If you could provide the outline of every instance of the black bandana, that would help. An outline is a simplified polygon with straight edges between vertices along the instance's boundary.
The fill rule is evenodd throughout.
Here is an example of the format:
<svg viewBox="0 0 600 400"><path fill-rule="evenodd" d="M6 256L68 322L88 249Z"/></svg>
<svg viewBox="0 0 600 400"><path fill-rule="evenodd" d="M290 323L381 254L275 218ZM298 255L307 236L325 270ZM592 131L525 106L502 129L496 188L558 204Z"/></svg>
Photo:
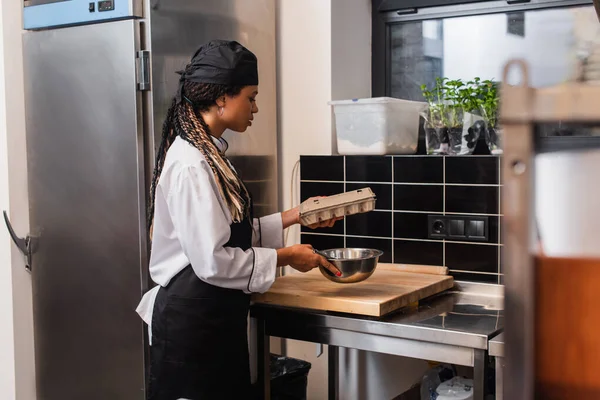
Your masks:
<svg viewBox="0 0 600 400"><path fill-rule="evenodd" d="M176 95L177 103L181 102L183 95L183 86L185 81L218 84L230 86L243 86L258 85L258 78L257 59L254 54L236 41L214 40L201 46L194 55L186 71L177 71L180 76L179 87Z"/></svg>

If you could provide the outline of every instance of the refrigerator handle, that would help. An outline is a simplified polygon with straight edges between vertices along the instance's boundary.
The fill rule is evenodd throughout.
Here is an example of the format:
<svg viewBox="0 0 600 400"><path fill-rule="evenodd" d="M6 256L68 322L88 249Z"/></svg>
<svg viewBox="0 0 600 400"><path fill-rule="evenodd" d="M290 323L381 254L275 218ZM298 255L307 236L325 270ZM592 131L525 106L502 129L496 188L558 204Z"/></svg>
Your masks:
<svg viewBox="0 0 600 400"><path fill-rule="evenodd" d="M138 86L138 90L143 91L150 91L150 52L147 50L141 50L143 51L138 51L136 56L139 61L137 82Z"/></svg>
<svg viewBox="0 0 600 400"><path fill-rule="evenodd" d="M25 263L25 267L27 271L31 272L32 263L33 245L33 241L32 237L28 235L24 239L17 236L13 229L6 211L3 211L4 218L6 226L13 241L26 258Z"/></svg>

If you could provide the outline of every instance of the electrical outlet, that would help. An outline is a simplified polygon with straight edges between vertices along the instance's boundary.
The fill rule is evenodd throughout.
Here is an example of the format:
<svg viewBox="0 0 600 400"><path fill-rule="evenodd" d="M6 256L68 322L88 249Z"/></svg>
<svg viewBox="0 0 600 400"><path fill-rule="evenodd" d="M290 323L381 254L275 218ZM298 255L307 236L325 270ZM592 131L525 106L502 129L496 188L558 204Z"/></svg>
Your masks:
<svg viewBox="0 0 600 400"><path fill-rule="evenodd" d="M443 216L433 216L429 215L428 218L428 233L430 238L445 238L447 234L446 221Z"/></svg>
<svg viewBox="0 0 600 400"><path fill-rule="evenodd" d="M480 241L487 242L489 238L488 217L455 216L449 215L445 216L433 215L428 215L428 237L434 239L443 239L463 241Z"/></svg>

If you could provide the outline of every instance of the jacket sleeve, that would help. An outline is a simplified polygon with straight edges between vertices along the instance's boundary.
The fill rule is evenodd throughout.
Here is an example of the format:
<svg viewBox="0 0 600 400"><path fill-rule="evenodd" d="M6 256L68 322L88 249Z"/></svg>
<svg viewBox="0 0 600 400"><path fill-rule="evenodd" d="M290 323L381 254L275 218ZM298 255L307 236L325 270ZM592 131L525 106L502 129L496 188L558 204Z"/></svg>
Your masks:
<svg viewBox="0 0 600 400"><path fill-rule="evenodd" d="M278 249L284 247L283 232L283 225L281 213L274 214L259 218L255 218L253 222L254 229L253 230L253 246L264 247L274 249Z"/></svg>
<svg viewBox="0 0 600 400"><path fill-rule="evenodd" d="M267 291L275 280L277 261L277 250L258 247L253 247L245 251L236 247L224 247L231 235L231 217L229 212L222 204L216 183L211 179L212 173L203 162L196 165L184 165L174 176L169 188L167 202L175 230L184 252L198 277L209 284L226 288L241 290L247 293L258 292L262 293Z"/></svg>

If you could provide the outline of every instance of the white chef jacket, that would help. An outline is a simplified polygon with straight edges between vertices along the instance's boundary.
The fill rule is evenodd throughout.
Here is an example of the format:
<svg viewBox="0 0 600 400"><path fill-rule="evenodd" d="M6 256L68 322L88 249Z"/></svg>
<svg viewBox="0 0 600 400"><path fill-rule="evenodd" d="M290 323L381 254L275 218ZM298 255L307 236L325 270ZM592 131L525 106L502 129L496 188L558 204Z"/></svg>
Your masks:
<svg viewBox="0 0 600 400"><path fill-rule="evenodd" d="M232 218L229 210L221 196L212 171L203 154L182 138L177 137L167 152L163 168L156 189L152 246L149 267L150 277L158 285L144 295L136 310L141 317L148 325L149 335L151 339L151 322L155 299L159 288L167 286L173 277L190 264L198 277L209 284L220 287L241 290L247 293L267 291L275 280L277 261L276 249L283 247L283 227L280 213L253 220L253 232L252 245L262 247L253 247L245 251L240 248L224 246L230 239ZM214 137L215 144L223 151L225 144Z"/></svg>

